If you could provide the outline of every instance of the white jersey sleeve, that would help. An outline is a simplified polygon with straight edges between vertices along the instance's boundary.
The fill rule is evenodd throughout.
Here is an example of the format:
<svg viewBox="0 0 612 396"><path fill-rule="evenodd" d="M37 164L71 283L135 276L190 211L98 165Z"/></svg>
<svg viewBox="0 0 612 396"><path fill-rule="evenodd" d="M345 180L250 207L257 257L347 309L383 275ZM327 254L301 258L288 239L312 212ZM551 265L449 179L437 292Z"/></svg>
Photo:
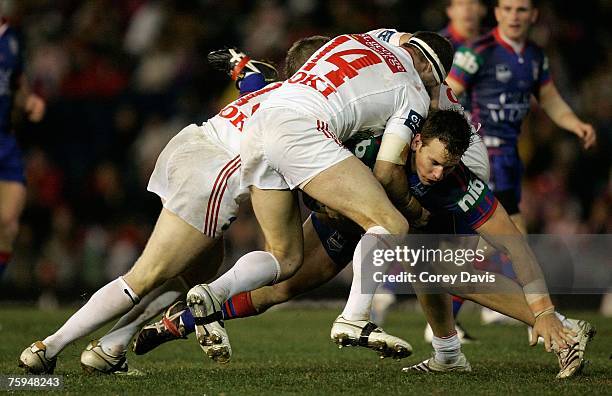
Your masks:
<svg viewBox="0 0 612 396"><path fill-rule="evenodd" d="M401 38L406 33L402 32L398 32L397 30L393 29L387 29L384 28L380 29L375 29L366 33L380 40L388 43L395 46L399 46Z"/></svg>
<svg viewBox="0 0 612 396"><path fill-rule="evenodd" d="M418 133L422 128L424 121L428 114L428 103L420 100L420 96L414 95L406 100L405 105L400 108L388 121L385 128L384 134L389 134L396 135L405 142L410 142L415 133Z"/></svg>

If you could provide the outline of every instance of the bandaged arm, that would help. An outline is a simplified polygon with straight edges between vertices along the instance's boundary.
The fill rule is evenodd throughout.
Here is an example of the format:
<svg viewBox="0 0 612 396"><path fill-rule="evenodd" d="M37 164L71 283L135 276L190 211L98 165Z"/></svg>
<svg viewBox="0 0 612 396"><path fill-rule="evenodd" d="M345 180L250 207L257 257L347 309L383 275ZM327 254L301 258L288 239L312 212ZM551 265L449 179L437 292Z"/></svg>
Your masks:
<svg viewBox="0 0 612 396"><path fill-rule="evenodd" d="M411 222L418 221L425 214L420 204L415 198L411 196L404 166L406 162L410 148L410 143L395 134L384 134L381 145L374 168L374 174L385 190L389 198L396 208L403 214L405 218Z"/></svg>
<svg viewBox="0 0 612 396"><path fill-rule="evenodd" d="M514 224L501 204L499 204L490 218L479 227L476 231L492 245L497 249L510 257L518 282L523 288L526 300L535 317L554 312L554 306L550 298L543 273L539 264L525 237Z"/></svg>

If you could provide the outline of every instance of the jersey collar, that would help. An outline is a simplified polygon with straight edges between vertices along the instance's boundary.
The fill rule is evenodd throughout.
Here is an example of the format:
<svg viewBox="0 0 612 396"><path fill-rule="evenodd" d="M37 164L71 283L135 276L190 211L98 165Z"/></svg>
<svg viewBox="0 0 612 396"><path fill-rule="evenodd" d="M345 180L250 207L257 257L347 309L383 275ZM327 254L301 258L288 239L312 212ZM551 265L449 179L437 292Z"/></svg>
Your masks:
<svg viewBox="0 0 612 396"><path fill-rule="evenodd" d="M449 23L447 29L447 30L453 41L454 41L461 44L462 45L468 40L456 30L452 23Z"/></svg>
<svg viewBox="0 0 612 396"><path fill-rule="evenodd" d="M511 40L506 37L500 32L498 27L493 29L493 35L495 39L498 43L509 51L517 55L521 56L525 53L526 44L525 42L521 43Z"/></svg>

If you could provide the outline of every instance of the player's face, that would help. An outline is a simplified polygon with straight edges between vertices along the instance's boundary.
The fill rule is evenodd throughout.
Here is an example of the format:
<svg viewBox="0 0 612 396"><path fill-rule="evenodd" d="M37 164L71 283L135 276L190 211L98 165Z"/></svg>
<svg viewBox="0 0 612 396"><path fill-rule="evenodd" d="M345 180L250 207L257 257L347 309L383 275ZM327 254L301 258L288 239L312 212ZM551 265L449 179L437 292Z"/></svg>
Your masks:
<svg viewBox="0 0 612 396"><path fill-rule="evenodd" d="M453 161L448 158L448 153L444 144L437 139L433 139L426 144L420 139L420 135L416 135L412 143L412 148L414 152L415 169L420 181L424 185L431 185L440 181L457 165L458 161Z"/></svg>
<svg viewBox="0 0 612 396"><path fill-rule="evenodd" d="M498 6L495 9L495 15L500 31L507 37L512 40L518 41L522 41L526 39L530 26L537 20L537 11L532 5L531 0L499 0Z"/></svg>
<svg viewBox="0 0 612 396"><path fill-rule="evenodd" d="M486 10L479 0L452 0L450 4L446 9L448 18L452 23L460 26L464 26L469 29L478 29L482 18L484 17Z"/></svg>

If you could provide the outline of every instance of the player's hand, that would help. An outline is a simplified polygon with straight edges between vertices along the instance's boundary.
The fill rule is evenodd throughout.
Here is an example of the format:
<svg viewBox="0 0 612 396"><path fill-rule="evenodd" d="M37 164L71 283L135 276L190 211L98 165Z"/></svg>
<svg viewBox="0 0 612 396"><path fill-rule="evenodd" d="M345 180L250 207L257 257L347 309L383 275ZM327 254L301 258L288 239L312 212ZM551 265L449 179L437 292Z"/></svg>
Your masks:
<svg viewBox="0 0 612 396"><path fill-rule="evenodd" d="M414 219L410 221L410 226L417 228L421 228L425 227L428 223L431 217L431 213L426 209L423 207L420 209L422 210L421 215L419 218Z"/></svg>
<svg viewBox="0 0 612 396"><path fill-rule="evenodd" d="M595 131L591 124L586 123L582 122L578 122L576 126L573 128L573 132L580 138L583 144L584 149L588 149L594 145L596 141L596 136Z"/></svg>
<svg viewBox="0 0 612 396"><path fill-rule="evenodd" d="M543 314L536 318L531 334L530 346L535 346L539 336L543 338L546 351L550 353L554 344L557 348L564 349L575 342L572 337L576 336L576 333L569 329L564 327L555 314L553 310L552 312Z"/></svg>
<svg viewBox="0 0 612 396"><path fill-rule="evenodd" d="M44 100L39 96L34 94L30 94L26 99L24 107L25 112L28 116L29 121L36 123L41 121L45 113L46 105Z"/></svg>

